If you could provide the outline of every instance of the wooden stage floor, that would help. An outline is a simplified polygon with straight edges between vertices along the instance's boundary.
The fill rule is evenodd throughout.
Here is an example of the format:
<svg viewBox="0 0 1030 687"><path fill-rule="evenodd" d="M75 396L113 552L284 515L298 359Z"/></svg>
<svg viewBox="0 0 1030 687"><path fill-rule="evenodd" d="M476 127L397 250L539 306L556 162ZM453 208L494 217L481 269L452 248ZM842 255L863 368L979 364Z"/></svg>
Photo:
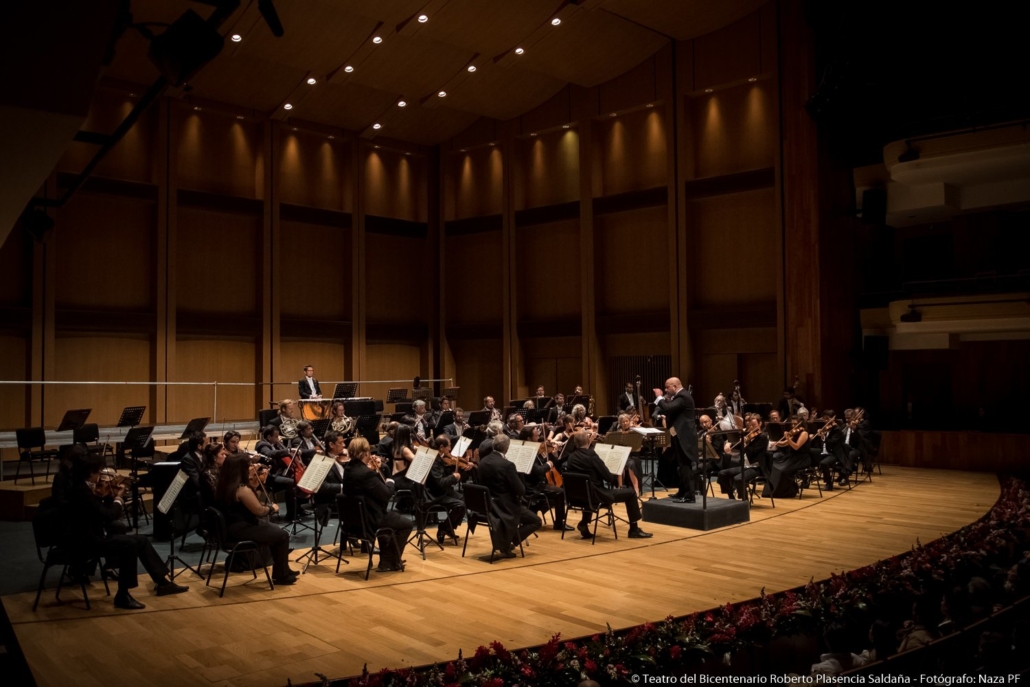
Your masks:
<svg viewBox="0 0 1030 687"><path fill-rule="evenodd" d="M750 523L705 533L649 524L652 540L632 540L600 532L597 544L547 529L531 540L524 559L485 563L485 532L471 537L468 557L462 560L460 547L430 548L425 562L409 546L407 572L376 574L364 582L361 557L335 575L332 563L311 567L296 585L271 591L245 574L232 575L223 600L196 578L180 577L192 587L187 594L159 598L141 587L137 596L148 608L141 612L116 612L98 582L93 589L93 611L86 611L80 602L58 606L46 592L37 613L30 610L34 592L2 598L24 653L39 685L196 685L271 686L315 680L315 672L338 678L359 673L366 662L370 670L448 660L497 638L511 648L542 643L556 632L573 637L660 619L755 597L761 588L776 592L908 550L919 539L925 542L965 525L988 511L1000 493L995 475L886 466L873 482L824 494L808 490L802 500L756 502Z"/></svg>

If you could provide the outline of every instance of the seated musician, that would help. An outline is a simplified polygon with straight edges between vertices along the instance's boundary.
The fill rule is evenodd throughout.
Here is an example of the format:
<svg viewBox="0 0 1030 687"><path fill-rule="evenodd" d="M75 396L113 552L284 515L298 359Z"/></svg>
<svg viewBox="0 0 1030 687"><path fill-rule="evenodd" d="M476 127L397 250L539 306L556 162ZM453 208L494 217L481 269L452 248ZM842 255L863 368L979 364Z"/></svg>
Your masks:
<svg viewBox="0 0 1030 687"><path fill-rule="evenodd" d="M631 454L627 460L626 471L630 484L639 499L640 493L640 484L642 477L642 470L638 454ZM632 433L632 424L631 415L626 412L618 414L617 423L609 432L606 436L614 434L623 435Z"/></svg>
<svg viewBox="0 0 1030 687"><path fill-rule="evenodd" d="M571 410L570 414L576 427L578 428L593 429L594 423L587 413L587 408L581 404L576 404Z"/></svg>
<svg viewBox="0 0 1030 687"><path fill-rule="evenodd" d="M276 427L281 437L288 440L296 439L298 419L295 414L297 409L296 402L291 399L285 399L279 402L278 416L272 419L269 424Z"/></svg>
<svg viewBox="0 0 1030 687"><path fill-rule="evenodd" d="M768 423L782 423L781 415L778 410L771 410L769 414Z"/></svg>
<svg viewBox="0 0 1030 687"><path fill-rule="evenodd" d="M552 411L548 416L548 421L556 424L561 422L563 417L566 415L565 406L565 395L559 392L553 397L552 406L551 404Z"/></svg>
<svg viewBox="0 0 1030 687"><path fill-rule="evenodd" d="M431 397L429 404L429 408L426 414L429 427L433 428L432 435L444 431L442 427L437 428L443 411L443 403L439 397Z"/></svg>
<svg viewBox="0 0 1030 687"><path fill-rule="evenodd" d="M459 407L453 410L454 422L448 425L444 429L444 433L451 439L452 443L458 438L462 436L464 432L469 426L464 422L463 409Z"/></svg>
<svg viewBox="0 0 1030 687"><path fill-rule="evenodd" d="M546 398L545 388L543 385L539 385L536 389L535 394L534 392L534 397L539 398Z"/></svg>
<svg viewBox="0 0 1030 687"><path fill-rule="evenodd" d="M518 438L519 434L525 426L525 421L521 414L517 413L513 413L507 420L505 433L511 438L514 439Z"/></svg>
<svg viewBox="0 0 1030 687"><path fill-rule="evenodd" d="M728 403L729 411L731 414L743 417L744 414L743 409L744 401L740 393L739 389L734 389L730 396Z"/></svg>
<svg viewBox="0 0 1030 687"><path fill-rule="evenodd" d="M616 484L620 477L610 474L605 464L591 447L591 436L585 432L578 432L572 437L576 448L567 460L565 472L584 473L596 489L599 496L605 503L624 503L630 525L629 538L649 538L653 535L644 531L638 526L641 516L639 501L633 490L627 487L607 488L606 484ZM582 519L577 527L582 537L588 539L593 537L589 528L590 514L583 511Z"/></svg>
<svg viewBox="0 0 1030 687"><path fill-rule="evenodd" d="M200 493L202 507L207 507L214 504L215 489L220 469L229 453L224 445L217 443L209 443L204 449L204 467L201 474Z"/></svg>
<svg viewBox="0 0 1030 687"><path fill-rule="evenodd" d="M123 495L127 485L106 482L104 487L100 487L100 474L105 462L101 454L89 454L84 447L76 446L70 450L71 483L66 492L65 514L67 522L68 546L72 553L84 556L99 554L105 558L108 565L119 569L118 588L113 604L118 609L137 610L146 607L132 597L130 590L138 586L137 561L141 563L156 585L155 590L158 596L186 592L188 587L176 584L168 579L169 572L163 560L146 536L121 533L115 534L116 525L124 515Z"/></svg>
<svg viewBox="0 0 1030 687"><path fill-rule="evenodd" d="M290 450L281 442L278 430L273 424L261 429L261 439L255 446L258 462L268 468L269 472L266 483L271 492L282 491L287 492L286 505L286 519L292 520L293 505L296 500L295 491L295 480L287 475L291 474L288 464L291 454ZM236 454L248 457L246 453Z"/></svg>
<svg viewBox="0 0 1030 687"><path fill-rule="evenodd" d="M253 541L270 551L273 563L273 583L281 585L291 585L296 583L298 574L290 569L288 560L290 537L289 532L260 519L278 512L278 504L263 505L251 485L251 463L245 456L237 455L227 458L220 471L215 493L216 504L225 516L228 535L234 540L246 540Z"/></svg>
<svg viewBox="0 0 1030 687"><path fill-rule="evenodd" d="M826 490L834 490L834 484L832 473L833 468L839 465L843 474L842 479L847 480L847 476L850 472L850 464L844 448L844 433L838 425L836 419L835 410L824 410L821 420L825 424L811 437L809 450L813 464L818 463L824 480Z"/></svg>
<svg viewBox="0 0 1030 687"><path fill-rule="evenodd" d="M314 455L324 453L324 447L320 441L314 436L314 428L310 422L303 420L297 423L297 437L290 442L290 448L294 450L299 450L299 456L305 465L309 464Z"/></svg>
<svg viewBox="0 0 1030 687"><path fill-rule="evenodd" d="M722 493L727 494L730 499L734 499L734 493L742 500L747 499L746 486L760 474L769 479L771 472L770 459L768 455L769 437L762 432L761 416L756 413L746 415L746 433L741 440L740 454L742 463L719 471L718 480ZM730 454L732 447L727 441L723 447L724 454Z"/></svg>
<svg viewBox="0 0 1030 687"><path fill-rule="evenodd" d="M527 499L531 500L534 495L543 495L546 499L549 506L554 509L554 522L553 529L571 531L572 527L566 525L566 503L564 490L549 480L549 475L553 476L552 472L555 468L555 462L548 454L548 441L542 441L533 466L529 474L523 476L527 490ZM538 425L531 425L523 428L519 436L519 440L535 442L541 441Z"/></svg>
<svg viewBox="0 0 1030 687"><path fill-rule="evenodd" d="M390 531L381 533L378 542L381 553L378 572L403 571L403 550L412 531L412 521L395 511L388 511L387 507L396 487L394 480L383 477L379 458L372 454L368 441L363 437L357 437L350 440L348 447L350 459L345 468L344 494L364 499L368 530L374 533L381 528Z"/></svg>
<svg viewBox="0 0 1030 687"><path fill-rule="evenodd" d="M723 465L722 447L718 440L713 440L713 433L717 431L710 416L706 413L699 416L700 431L697 436L700 473L709 477L730 465Z"/></svg>
<svg viewBox="0 0 1030 687"><path fill-rule="evenodd" d="M843 445L843 449L847 455L847 460L846 464L850 467L850 472L856 471L860 463L865 467L866 463L863 451L862 436L858 430L859 420L856 409L846 409L844 414L845 418Z"/></svg>
<svg viewBox="0 0 1030 687"><path fill-rule="evenodd" d="M442 545L445 538L450 537L457 543L457 528L464 519L466 508L463 501L455 495L453 487L458 484L469 474L472 464L467 462L462 462L450 454L450 441L445 433L436 438L431 444L438 452L430 473L427 477L425 485L430 497L426 507L440 506L446 509L447 518L439 524L436 536L437 542Z"/></svg>
<svg viewBox="0 0 1030 687"><path fill-rule="evenodd" d="M346 445L346 439L340 434L330 431L326 434L325 447L325 455L333 459L334 463L326 475L315 496L315 503L320 506L335 503L336 497L345 492L343 488L345 468L350 459Z"/></svg>
<svg viewBox="0 0 1030 687"><path fill-rule="evenodd" d="M298 383L299 398L303 400L312 399L322 399L321 389L318 382L314 375L315 369L310 365L306 365L303 369L305 376Z"/></svg>
<svg viewBox="0 0 1030 687"><path fill-rule="evenodd" d="M412 413L403 418L403 422L411 427L413 438L417 440L421 445L427 445L428 441L432 436L432 427L430 423L430 417L427 411L425 400L415 400L412 406Z"/></svg>
<svg viewBox="0 0 1030 687"><path fill-rule="evenodd" d="M794 477L797 472L810 467L812 463L807 446L809 436L802 422L795 417L791 420L791 426L785 431L782 439L771 446L775 449L772 460L772 468L768 483L763 491L763 497L768 496L775 498L790 498L797 495L797 486Z"/></svg>
<svg viewBox="0 0 1030 687"><path fill-rule="evenodd" d="M637 408L639 400L639 396L635 392L633 382L627 382L624 391L619 397L617 407L621 413L633 408Z"/></svg>
<svg viewBox="0 0 1030 687"><path fill-rule="evenodd" d="M789 386L784 389L783 395L778 404L777 410L781 418L789 418L793 416L797 413L797 408L801 405L800 401L795 394L795 387Z"/></svg>
<svg viewBox="0 0 1030 687"><path fill-rule="evenodd" d="M392 450L394 439L400 423L392 421L387 424L385 433L380 439L374 452L381 457L388 458L392 456Z"/></svg>
<svg viewBox="0 0 1030 687"><path fill-rule="evenodd" d="M199 491L200 483L200 477L204 467L204 450L208 443L208 437L203 431L191 433L188 438L187 450L182 456L180 463L180 468L185 472L194 488Z"/></svg>
<svg viewBox="0 0 1030 687"><path fill-rule="evenodd" d="M493 533L493 545L506 559L515 557L514 547L538 529L542 524L539 517L522 504L521 500L525 495L525 486L512 462L505 457L512 440L504 433L492 437L490 453L481 456L477 471L477 482L490 490L492 514L500 521Z"/></svg>
<svg viewBox="0 0 1030 687"><path fill-rule="evenodd" d="M484 397L484 406L483 411L487 411L491 413L491 421L496 420L500 422L503 418L500 410L496 408L495 399L491 396Z"/></svg>
<svg viewBox="0 0 1030 687"><path fill-rule="evenodd" d="M405 424L398 424L391 449L392 467L391 475L396 484L396 489L414 489L414 483L406 477L406 472L414 457L414 451L411 428Z"/></svg>
<svg viewBox="0 0 1030 687"><path fill-rule="evenodd" d="M712 419L715 425L720 429L731 430L735 428L732 415L729 410L725 395L720 392L715 398L713 402L713 406L716 412L716 417Z"/></svg>
<svg viewBox="0 0 1030 687"><path fill-rule="evenodd" d="M354 419L345 415L345 405L344 401L338 400L332 401L330 416L330 422L326 432L332 431L345 436L352 434L356 424Z"/></svg>
<svg viewBox="0 0 1030 687"><path fill-rule="evenodd" d="M223 435L223 444L228 454L232 455L241 452L241 447L240 447L242 439L240 432L233 430L228 430Z"/></svg>
<svg viewBox="0 0 1030 687"><path fill-rule="evenodd" d="M858 444L864 473L868 473L872 471L872 454L874 450L873 439L873 431L869 415L863 407L855 407L855 414L857 418L854 423L855 427L854 429L858 436Z"/></svg>

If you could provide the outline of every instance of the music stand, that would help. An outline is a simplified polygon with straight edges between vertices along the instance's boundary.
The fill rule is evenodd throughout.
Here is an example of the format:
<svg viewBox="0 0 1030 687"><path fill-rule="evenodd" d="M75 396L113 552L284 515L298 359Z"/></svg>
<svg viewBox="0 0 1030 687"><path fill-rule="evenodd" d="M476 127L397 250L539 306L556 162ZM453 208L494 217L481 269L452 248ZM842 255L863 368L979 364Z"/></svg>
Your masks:
<svg viewBox="0 0 1030 687"><path fill-rule="evenodd" d="M508 406L511 407L515 407L519 408L523 407L527 399L510 399Z"/></svg>
<svg viewBox="0 0 1030 687"><path fill-rule="evenodd" d="M81 429L90 415L92 409L67 410L62 420L56 431L60 432L65 431Z"/></svg>
<svg viewBox="0 0 1030 687"><path fill-rule="evenodd" d="M437 427L440 428L440 432L444 431L442 428L454 423L454 411L445 411L441 413L440 417L437 422Z"/></svg>
<svg viewBox="0 0 1030 687"><path fill-rule="evenodd" d="M478 410L470 413L468 417L468 424L471 426L485 426L491 422L492 412L488 410Z"/></svg>
<svg viewBox="0 0 1030 687"><path fill-rule="evenodd" d="M657 450L660 447L664 449L669 445L670 437L668 431L663 431L658 433L650 433L644 435L643 446L647 448L647 452L650 457L650 465L651 469L644 475L644 480L649 480L651 495L649 500L654 500L657 498L655 492L658 484L664 492L669 490L658 478L659 461L660 457ZM645 489L642 484L642 491Z"/></svg>
<svg viewBox="0 0 1030 687"><path fill-rule="evenodd" d="M409 414L402 412L398 412L389 415L390 421L393 422L400 422Z"/></svg>
<svg viewBox="0 0 1030 687"><path fill-rule="evenodd" d="M407 398L407 388L392 388L388 390L386 402L389 403L396 403L411 400Z"/></svg>
<svg viewBox="0 0 1030 687"><path fill-rule="evenodd" d="M140 503L138 488L138 466L137 451L144 449L150 442L155 426L133 426L127 433L122 442L123 450L127 449L131 451L132 457L130 475L132 479L133 503L133 528L138 532L138 523L140 508L144 506ZM137 420L141 419L143 407L138 408L126 408L123 412L124 418L127 410L140 410Z"/></svg>
<svg viewBox="0 0 1030 687"><path fill-rule="evenodd" d="M760 415L764 422L769 416L769 414L773 408L772 404L768 403L745 403L742 408L742 413L746 414L751 413L756 413Z"/></svg>
<svg viewBox="0 0 1030 687"><path fill-rule="evenodd" d="M588 395L578 395L571 398L571 400L567 404L570 409L576 405L582 405L586 408L589 408L590 398L592 398Z"/></svg>
<svg viewBox="0 0 1030 687"><path fill-rule="evenodd" d="M333 395L333 399L347 399L355 397L358 389L358 383L337 383Z"/></svg>
<svg viewBox="0 0 1030 687"><path fill-rule="evenodd" d="M168 488L156 506L157 510L167 516L170 528L169 537L170 546L169 555L165 562L169 570L169 579L174 581L178 574L190 570L203 579L203 576L198 569L190 565L175 553L175 541L178 536L175 527L177 516L181 516L181 509L177 499L184 485L188 482L188 477L181 470L178 463L163 463L160 465L167 465L176 470L176 474ZM183 526L184 531L183 538L190 528L188 515ZM176 572L175 561L181 562L184 568L182 571Z"/></svg>
<svg viewBox="0 0 1030 687"><path fill-rule="evenodd" d="M413 400L424 400L428 399L432 397L432 390L428 387L421 387L419 388L413 389L412 396Z"/></svg>
<svg viewBox="0 0 1030 687"><path fill-rule="evenodd" d="M180 440L186 440L193 432L203 432L206 427L210 422L210 418L195 418L190 420L180 437Z"/></svg>
<svg viewBox="0 0 1030 687"><path fill-rule="evenodd" d="M551 407L554 403L554 397L536 397L532 399L536 409L542 409Z"/></svg>
<svg viewBox="0 0 1030 687"><path fill-rule="evenodd" d="M617 417L615 416L603 416L598 418L597 425L597 431L599 436L605 435L611 430L613 425L616 423ZM606 444L607 440L605 440Z"/></svg>
<svg viewBox="0 0 1030 687"><path fill-rule="evenodd" d="M313 436L320 441L325 435L331 422L331 418L327 418L325 419L315 420L310 422L313 429Z"/></svg>
<svg viewBox="0 0 1030 687"><path fill-rule="evenodd" d="M460 387L448 387L443 390L443 396L449 398L453 401L458 400L459 397Z"/></svg>
<svg viewBox="0 0 1030 687"><path fill-rule="evenodd" d="M354 398L345 401L344 409L345 413L348 417L358 417L372 415L376 415L377 409L376 402L369 398Z"/></svg>
<svg viewBox="0 0 1030 687"><path fill-rule="evenodd" d="M358 415L355 433L369 441L370 446L376 446L379 441L379 437L378 428L382 415L378 414Z"/></svg>
<svg viewBox="0 0 1030 687"><path fill-rule="evenodd" d="M404 401L395 403L394 413L412 414L413 410L413 402L409 400Z"/></svg>
<svg viewBox="0 0 1030 687"><path fill-rule="evenodd" d="M116 425L118 427L135 427L141 423L147 406L131 406L124 408Z"/></svg>

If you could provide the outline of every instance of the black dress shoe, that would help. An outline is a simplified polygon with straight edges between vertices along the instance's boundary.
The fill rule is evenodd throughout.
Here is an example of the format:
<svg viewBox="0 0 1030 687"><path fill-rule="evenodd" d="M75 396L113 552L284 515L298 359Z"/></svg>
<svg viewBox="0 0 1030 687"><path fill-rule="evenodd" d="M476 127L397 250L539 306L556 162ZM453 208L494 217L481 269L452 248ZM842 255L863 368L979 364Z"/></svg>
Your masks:
<svg viewBox="0 0 1030 687"><path fill-rule="evenodd" d="M189 586L175 584L174 582L168 582L156 587L156 595L161 596L184 593L189 590Z"/></svg>
<svg viewBox="0 0 1030 687"><path fill-rule="evenodd" d="M385 565L381 564L376 568L377 572L396 572L405 570L402 564L389 564Z"/></svg>
<svg viewBox="0 0 1030 687"><path fill-rule="evenodd" d="M644 531L638 527L634 528L631 528L628 534L628 538L651 538L653 534Z"/></svg>
<svg viewBox="0 0 1030 687"><path fill-rule="evenodd" d="M115 608L130 610L137 610L144 609L145 605L134 599L128 592L116 594L113 604Z"/></svg>
<svg viewBox="0 0 1030 687"><path fill-rule="evenodd" d="M287 586L291 585L296 584L299 578L299 575L288 575L283 577L273 577L272 580L274 585Z"/></svg>
<svg viewBox="0 0 1030 687"><path fill-rule="evenodd" d="M557 531L573 531L575 528L569 525L556 523L552 528Z"/></svg>
<svg viewBox="0 0 1030 687"><path fill-rule="evenodd" d="M502 558L510 559L518 557L513 548L506 551L500 553Z"/></svg>

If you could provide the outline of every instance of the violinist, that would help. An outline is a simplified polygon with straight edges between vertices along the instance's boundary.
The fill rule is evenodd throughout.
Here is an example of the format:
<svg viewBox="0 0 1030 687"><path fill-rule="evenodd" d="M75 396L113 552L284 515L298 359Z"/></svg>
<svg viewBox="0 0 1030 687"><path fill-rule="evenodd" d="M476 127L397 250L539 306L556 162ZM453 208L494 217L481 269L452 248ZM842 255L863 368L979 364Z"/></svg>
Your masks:
<svg viewBox="0 0 1030 687"><path fill-rule="evenodd" d="M204 450L204 466L201 476L200 487L201 507L213 506L215 489L217 482L219 471L229 453L224 445L217 443L209 443Z"/></svg>
<svg viewBox="0 0 1030 687"><path fill-rule="evenodd" d="M548 442L544 440L541 444L530 472L523 477L526 487L526 500L532 503L534 496L543 495L546 499L548 506L554 509L554 530L560 530L572 531L572 527L566 525L566 503L564 490L558 485L553 484L547 477L555 469L555 461L548 453ZM519 440L536 442L541 441L539 425L528 425L520 433Z"/></svg>
<svg viewBox="0 0 1030 687"><path fill-rule="evenodd" d="M450 441L444 433L433 441L438 452L425 484L430 497L426 507L442 507L446 510L447 518L439 524L436 536L437 542L442 546L445 539L449 537L457 544L458 540L456 529L464 519L466 508L463 501L455 495L453 487L461 482L471 468L471 463L466 463L460 467L457 459L450 455Z"/></svg>
<svg viewBox="0 0 1030 687"><path fill-rule="evenodd" d="M291 399L283 399L279 404L277 417L272 419L269 424L276 427L281 437L291 440L297 437L297 427L299 420L296 416L296 402Z"/></svg>
<svg viewBox="0 0 1030 687"><path fill-rule="evenodd" d="M501 421L503 418L500 410L496 408L495 399L491 396L484 397L484 406L483 411L487 411L491 413L491 421Z"/></svg>
<svg viewBox="0 0 1030 687"><path fill-rule="evenodd" d="M392 445L392 476L396 484L396 489L414 489L414 483L406 477L406 472L414 458L414 449L412 441L412 430L407 424L399 424Z"/></svg>
<svg viewBox="0 0 1030 687"><path fill-rule="evenodd" d="M761 416L756 413L746 415L746 433L739 443L740 464L720 470L718 480L722 493L727 494L730 499L734 499L734 494L743 501L747 498L746 485L750 484L759 473L768 479L771 473L768 454L769 438L762 430ZM735 448L726 442L723 449L724 454L729 454Z"/></svg>
<svg viewBox="0 0 1030 687"><path fill-rule="evenodd" d="M123 518L125 485L110 482L108 487L100 487L101 470L104 464L103 455L88 454L82 446L75 446L70 453L72 485L67 490L67 541L73 555L90 556L99 554L105 558L109 565L118 569L118 589L114 599L114 608L130 610L143 609L145 605L133 599L130 590L138 586L137 561L141 563L156 585L155 590L158 596L188 592L188 587L176 584L168 578L169 572L164 561L145 535L115 534L112 526Z"/></svg>
<svg viewBox="0 0 1030 687"><path fill-rule="evenodd" d="M388 457L392 456L392 449L397 430L400 425L395 421L391 421L386 426L386 430L384 434L380 439L375 450L376 454L383 457Z"/></svg>
<svg viewBox="0 0 1030 687"><path fill-rule="evenodd" d="M773 498L790 498L797 495L797 486L794 477L797 472L810 467L812 463L807 444L810 437L802 422L795 416L791 422L791 427L786 431L781 439L772 445L776 450L773 455L772 468L768 483L762 496L769 496Z"/></svg>
<svg viewBox="0 0 1030 687"><path fill-rule="evenodd" d="M846 466L848 466L849 472L854 472L858 467L859 463L865 464L861 434L858 428L861 418L854 409L845 409L845 423L843 429L844 434L843 443L843 451L847 453L847 457Z"/></svg>
<svg viewBox="0 0 1030 687"><path fill-rule="evenodd" d="M273 493L279 491L287 491L288 495L286 500L287 508L286 518L292 521L292 509L295 499L295 480L287 475L289 469L287 465L291 453L281 441L277 427L270 424L261 430L261 439L255 446L257 453L257 461L268 469L269 473L266 483ZM246 453L236 454L249 458Z"/></svg>
<svg viewBox="0 0 1030 687"><path fill-rule="evenodd" d="M412 406L412 414L408 415L403 418L402 422L410 426L412 430L413 439L419 444L424 446L428 445L428 441L431 437L431 431L430 418L427 412L425 400L415 400Z"/></svg>
<svg viewBox="0 0 1030 687"><path fill-rule="evenodd" d="M403 571L403 550L412 531L412 521L395 511L387 511L387 506L396 489L395 480L382 477L380 459L372 454L368 441L363 437L355 437L348 443L348 452L351 458L345 468L344 493L349 496L364 498L367 530L378 533L378 543L381 554L378 572Z"/></svg>
<svg viewBox="0 0 1030 687"><path fill-rule="evenodd" d="M334 464L329 470L322 484L315 495L316 508L322 512L324 506L334 503L336 497L345 492L343 488L345 468L350 459L343 435L330 431L326 433L324 455L334 460Z"/></svg>
<svg viewBox="0 0 1030 687"><path fill-rule="evenodd" d="M639 499L640 493L640 482L642 478L642 473L638 454L631 453L626 464L626 471L630 484ZM617 416L617 425L611 429L606 437L613 434L624 435L632 433L632 419L629 413L623 412Z"/></svg>
<svg viewBox="0 0 1030 687"><path fill-rule="evenodd" d="M713 434L716 430L712 417L706 413L699 416L700 432L697 437L698 453L702 460L702 474L708 477L716 473L729 465L723 465L722 447L717 440L713 442Z"/></svg>
<svg viewBox="0 0 1030 687"><path fill-rule="evenodd" d="M242 438L240 432L233 430L229 430L224 433L222 443L228 454L231 455L241 452L241 447L240 446Z"/></svg>
<svg viewBox="0 0 1030 687"><path fill-rule="evenodd" d="M525 426L525 421L521 414L517 413L513 413L507 420L505 433L512 439L517 439Z"/></svg>
<svg viewBox="0 0 1030 687"><path fill-rule="evenodd" d="M188 438L188 447L180 462L180 468L187 474L195 492L199 491L201 478L201 474L204 469L204 450L208 443L208 437L203 431L191 433Z"/></svg>
<svg viewBox="0 0 1030 687"><path fill-rule="evenodd" d="M291 443L291 448L295 450L299 449L299 456L305 465L310 464L312 458L317 454L325 454L325 446L314 435L314 429L311 423L307 421L301 421L297 423L298 436Z"/></svg>
<svg viewBox="0 0 1030 687"><path fill-rule="evenodd" d="M835 466L840 466L845 475L844 480L850 471L847 454L844 450L844 434L836 422L836 416L834 410L825 410L823 420L825 424L816 433L810 440L811 445L810 452L813 463L818 463L825 483L825 490L834 490L832 471Z"/></svg>
<svg viewBox="0 0 1030 687"><path fill-rule="evenodd" d="M584 428L589 430L594 428L594 423L587 413L587 408L581 404L576 404L571 410L571 415L576 427L579 428Z"/></svg>
<svg viewBox="0 0 1030 687"><path fill-rule="evenodd" d="M468 426L464 421L463 413L463 409L459 407L453 410L454 421L443 429L445 434L451 439L452 443L463 435Z"/></svg>
<svg viewBox="0 0 1030 687"><path fill-rule="evenodd" d="M263 505L251 485L251 463L245 456L236 455L226 459L220 471L215 493L216 505L226 516L227 532L233 541L253 541L270 551L273 563L273 583L281 585L291 585L296 583L299 574L290 569L288 559L290 536L287 531L259 519L278 512L278 504Z"/></svg>

